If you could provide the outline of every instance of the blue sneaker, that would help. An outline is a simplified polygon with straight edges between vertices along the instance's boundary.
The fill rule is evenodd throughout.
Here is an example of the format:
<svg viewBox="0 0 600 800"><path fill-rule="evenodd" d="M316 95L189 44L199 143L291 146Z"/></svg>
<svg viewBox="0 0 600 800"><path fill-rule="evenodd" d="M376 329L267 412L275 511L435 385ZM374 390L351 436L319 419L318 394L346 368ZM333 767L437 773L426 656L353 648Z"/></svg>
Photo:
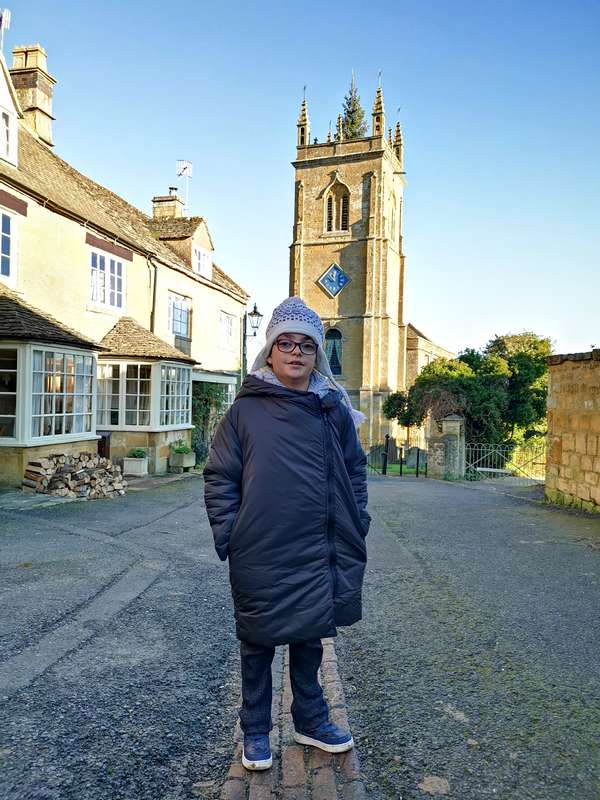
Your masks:
<svg viewBox="0 0 600 800"><path fill-rule="evenodd" d="M294 731L294 737L295 741L301 744L313 746L330 753L340 753L352 749L354 745L350 732L345 731L333 723L328 721L321 724L315 730L308 732Z"/></svg>
<svg viewBox="0 0 600 800"><path fill-rule="evenodd" d="M242 764L246 769L255 771L269 769L272 765L272 756L270 748L270 742L268 734L244 734L242 757Z"/></svg>

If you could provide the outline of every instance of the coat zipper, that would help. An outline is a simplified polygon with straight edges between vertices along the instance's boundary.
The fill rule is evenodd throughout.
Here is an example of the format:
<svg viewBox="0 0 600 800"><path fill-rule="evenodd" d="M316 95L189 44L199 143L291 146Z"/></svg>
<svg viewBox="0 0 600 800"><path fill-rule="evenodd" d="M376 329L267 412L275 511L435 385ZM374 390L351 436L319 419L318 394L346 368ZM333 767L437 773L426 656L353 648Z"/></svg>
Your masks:
<svg viewBox="0 0 600 800"><path fill-rule="evenodd" d="M326 528L329 557L329 567L332 586L333 597L335 598L337 585L336 568L337 555L335 547L335 498L332 452L332 442L330 426L329 414L327 410L322 410L321 413L325 435L326 474L327 480Z"/></svg>

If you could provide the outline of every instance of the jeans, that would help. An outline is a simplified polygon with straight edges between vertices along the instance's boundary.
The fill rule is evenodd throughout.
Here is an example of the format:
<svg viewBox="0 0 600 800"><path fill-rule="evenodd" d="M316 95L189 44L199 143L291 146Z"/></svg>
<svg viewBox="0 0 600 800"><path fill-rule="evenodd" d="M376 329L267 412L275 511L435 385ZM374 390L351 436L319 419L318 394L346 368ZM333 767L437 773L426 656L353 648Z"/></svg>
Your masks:
<svg viewBox="0 0 600 800"><path fill-rule="evenodd" d="M321 641L317 639L289 645L290 680L293 696L291 711L296 730L307 732L314 731L319 725L328 720L328 708L323 696L323 692L318 680L318 670L321 663L323 652ZM241 727L245 734L267 733L271 730L272 684L271 666L275 651L275 647L266 647L240 641L242 685L242 705L239 712Z"/></svg>

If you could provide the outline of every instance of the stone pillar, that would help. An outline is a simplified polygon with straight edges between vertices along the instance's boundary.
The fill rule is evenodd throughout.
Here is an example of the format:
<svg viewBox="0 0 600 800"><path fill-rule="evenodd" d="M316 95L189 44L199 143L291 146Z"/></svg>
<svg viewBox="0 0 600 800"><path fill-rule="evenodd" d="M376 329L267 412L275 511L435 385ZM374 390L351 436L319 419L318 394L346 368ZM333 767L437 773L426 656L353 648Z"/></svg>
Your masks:
<svg viewBox="0 0 600 800"><path fill-rule="evenodd" d="M429 425L428 446L428 477L450 480L459 480L464 478L465 472L465 429L464 418L454 413L440 420L431 420Z"/></svg>

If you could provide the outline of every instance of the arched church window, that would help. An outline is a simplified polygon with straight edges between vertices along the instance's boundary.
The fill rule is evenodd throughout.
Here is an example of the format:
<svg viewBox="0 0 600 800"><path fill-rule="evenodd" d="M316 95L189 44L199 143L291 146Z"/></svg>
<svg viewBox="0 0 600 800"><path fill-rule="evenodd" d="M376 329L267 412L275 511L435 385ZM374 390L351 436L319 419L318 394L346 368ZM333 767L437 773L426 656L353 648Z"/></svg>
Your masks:
<svg viewBox="0 0 600 800"><path fill-rule="evenodd" d="M340 331L336 329L331 329L326 332L325 339L325 351L333 375L342 375L342 335Z"/></svg>
<svg viewBox="0 0 600 800"><path fill-rule="evenodd" d="M306 128L302 127L300 129L300 144L303 145L305 144L305 129Z"/></svg>
<svg viewBox="0 0 600 800"><path fill-rule="evenodd" d="M335 183L328 192L326 198L326 211L325 228L327 232L338 231L345 231L349 230L349 204L350 196L348 190L343 184Z"/></svg>

